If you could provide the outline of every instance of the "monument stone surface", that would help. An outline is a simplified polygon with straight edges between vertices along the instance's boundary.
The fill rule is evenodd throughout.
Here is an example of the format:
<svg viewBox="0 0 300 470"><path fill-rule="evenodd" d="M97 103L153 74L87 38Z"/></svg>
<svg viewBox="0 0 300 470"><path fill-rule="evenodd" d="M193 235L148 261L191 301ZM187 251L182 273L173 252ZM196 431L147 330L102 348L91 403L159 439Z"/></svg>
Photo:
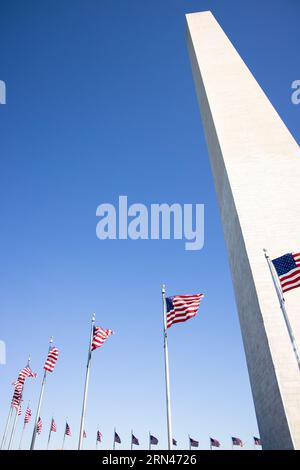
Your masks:
<svg viewBox="0 0 300 470"><path fill-rule="evenodd" d="M187 38L194 79L207 143L228 253L251 385L260 434L264 449L300 449L300 374L263 250L267 249L272 259L287 253L300 251L300 149L284 123L216 20L210 12L187 14ZM285 294L288 315L298 344L300 344L300 287ZM236 401L238 413L238 397L234 397Z"/></svg>

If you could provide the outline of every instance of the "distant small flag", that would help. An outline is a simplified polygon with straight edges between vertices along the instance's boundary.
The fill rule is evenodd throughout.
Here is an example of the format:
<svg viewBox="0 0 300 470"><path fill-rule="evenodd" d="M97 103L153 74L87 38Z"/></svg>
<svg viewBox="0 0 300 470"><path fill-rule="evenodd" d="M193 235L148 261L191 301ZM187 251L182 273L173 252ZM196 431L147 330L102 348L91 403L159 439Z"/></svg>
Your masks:
<svg viewBox="0 0 300 470"><path fill-rule="evenodd" d="M47 360L46 361L44 365L44 369L49 372L53 372L54 368L55 368L56 362L58 358L58 348L54 347L52 347L48 354Z"/></svg>
<svg viewBox="0 0 300 470"><path fill-rule="evenodd" d="M210 445L213 447L220 447L220 442L218 440L211 438L210 439Z"/></svg>
<svg viewBox="0 0 300 470"><path fill-rule="evenodd" d="M37 427L37 432L39 435L42 431L42 421L40 417L38 418Z"/></svg>
<svg viewBox="0 0 300 470"><path fill-rule="evenodd" d="M51 426L51 432L57 432L57 427L54 419L52 417Z"/></svg>
<svg viewBox="0 0 300 470"><path fill-rule="evenodd" d="M113 331L109 329L107 330L104 329L100 327L94 327L93 337L92 341L92 345L91 349L92 351L102 346L108 337L113 334Z"/></svg>
<svg viewBox="0 0 300 470"><path fill-rule="evenodd" d="M183 322L195 316L197 313L200 303L204 296L203 294L198 294L194 295L178 295L171 297L166 297L167 317L167 328L171 327L175 323Z"/></svg>
<svg viewBox="0 0 300 470"><path fill-rule="evenodd" d="M153 445L157 445L159 441L158 440L155 436L151 435L150 436L150 444Z"/></svg>
<svg viewBox="0 0 300 470"><path fill-rule="evenodd" d="M118 432L115 432L114 435L114 441L115 443L119 443L120 445L121 441L120 436L116 433Z"/></svg>
<svg viewBox="0 0 300 470"><path fill-rule="evenodd" d="M97 442L101 442L102 440L102 435L100 431L98 429L97 434Z"/></svg>
<svg viewBox="0 0 300 470"><path fill-rule="evenodd" d="M87 438L87 435L85 429L83 432L83 438Z"/></svg>
<svg viewBox="0 0 300 470"><path fill-rule="evenodd" d="M139 441L137 437L135 437L132 433L132 444L139 446L137 445L139 445Z"/></svg>
<svg viewBox="0 0 300 470"><path fill-rule="evenodd" d="M254 440L254 444L259 446L263 445L261 443L261 439L257 437L254 436L253 438Z"/></svg>
<svg viewBox="0 0 300 470"><path fill-rule="evenodd" d="M191 438L189 438L191 448L192 447L198 447L199 445L199 441L197 441Z"/></svg>
<svg viewBox="0 0 300 470"><path fill-rule="evenodd" d="M66 423L65 431L65 435L67 436L71 436L72 434L71 435L71 430L69 425L70 424Z"/></svg>
<svg viewBox="0 0 300 470"><path fill-rule="evenodd" d="M177 446L177 439L176 441L173 437L172 442L174 446Z"/></svg>
<svg viewBox="0 0 300 470"><path fill-rule="evenodd" d="M237 446L243 447L243 442L240 438L234 437L232 437L232 445Z"/></svg>
<svg viewBox="0 0 300 470"><path fill-rule="evenodd" d="M24 424L28 424L30 421L30 419L32 415L32 411L28 406L25 412L24 423Z"/></svg>
<svg viewBox="0 0 300 470"><path fill-rule="evenodd" d="M284 293L300 286L300 253L289 253L273 260L272 261L280 281L281 286Z"/></svg>
<svg viewBox="0 0 300 470"><path fill-rule="evenodd" d="M21 403L18 408L18 413L17 411L19 417L20 415L21 417L22 411Z"/></svg>

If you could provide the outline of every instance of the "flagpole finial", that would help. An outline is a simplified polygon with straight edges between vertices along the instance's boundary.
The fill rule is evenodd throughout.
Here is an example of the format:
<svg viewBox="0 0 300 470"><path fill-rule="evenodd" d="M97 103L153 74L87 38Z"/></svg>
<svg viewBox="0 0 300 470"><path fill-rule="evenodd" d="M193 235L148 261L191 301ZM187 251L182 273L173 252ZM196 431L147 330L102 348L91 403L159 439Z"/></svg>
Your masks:
<svg viewBox="0 0 300 470"><path fill-rule="evenodd" d="M266 258L268 258L269 257L267 253L267 251L264 247L263 251Z"/></svg>
<svg viewBox="0 0 300 470"><path fill-rule="evenodd" d="M50 338L50 341L49 341L51 345L53 343L53 339L54 339L52 335Z"/></svg>
<svg viewBox="0 0 300 470"><path fill-rule="evenodd" d="M161 288L162 290L163 295L164 294L166 290L165 289L165 284L162 284Z"/></svg>
<svg viewBox="0 0 300 470"><path fill-rule="evenodd" d="M94 312L92 315L92 323L95 323L96 318L96 314Z"/></svg>
<svg viewBox="0 0 300 470"><path fill-rule="evenodd" d="M28 359L28 365L29 365L31 360L31 356L29 352Z"/></svg>

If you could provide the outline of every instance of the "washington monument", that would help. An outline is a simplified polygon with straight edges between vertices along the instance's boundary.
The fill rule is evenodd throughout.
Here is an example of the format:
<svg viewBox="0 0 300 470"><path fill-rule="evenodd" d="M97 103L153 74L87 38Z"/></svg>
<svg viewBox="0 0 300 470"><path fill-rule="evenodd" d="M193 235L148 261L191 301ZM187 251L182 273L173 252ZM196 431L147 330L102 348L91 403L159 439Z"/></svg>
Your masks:
<svg viewBox="0 0 300 470"><path fill-rule="evenodd" d="M264 449L300 449L300 373L263 251L267 249L272 259L288 253L300 251L300 148L247 67L211 13L203 12L187 15L187 38L194 79L207 143L228 253L250 379L259 429ZM285 297L287 309L296 340L300 344L300 288L286 293Z"/></svg>

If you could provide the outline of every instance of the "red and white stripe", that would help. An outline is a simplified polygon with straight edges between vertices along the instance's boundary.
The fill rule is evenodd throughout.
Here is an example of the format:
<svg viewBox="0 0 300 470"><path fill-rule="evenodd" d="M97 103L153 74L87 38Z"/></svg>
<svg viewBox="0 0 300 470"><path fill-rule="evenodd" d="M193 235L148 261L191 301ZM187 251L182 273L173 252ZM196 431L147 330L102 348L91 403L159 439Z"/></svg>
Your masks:
<svg viewBox="0 0 300 470"><path fill-rule="evenodd" d="M290 273L279 276L280 281L283 293L284 292L286 292L300 286L300 253L292 253L295 262L297 267L289 272Z"/></svg>
<svg viewBox="0 0 300 470"><path fill-rule="evenodd" d="M92 341L91 349L92 351L102 346L108 337L113 334L113 331L109 329L107 330L104 329L100 327L95 327L94 330L94 335Z"/></svg>
<svg viewBox="0 0 300 470"><path fill-rule="evenodd" d="M37 432L39 435L42 431L42 421L40 417L39 418L37 424Z"/></svg>
<svg viewBox="0 0 300 470"><path fill-rule="evenodd" d="M178 295L173 297L172 301L173 305L173 309L167 313L167 328L171 327L175 323L183 322L193 317L197 314L199 307L200 303L204 296L203 294L197 294L195 295Z"/></svg>
<svg viewBox="0 0 300 470"><path fill-rule="evenodd" d="M57 432L57 427L54 419L52 417L51 428L51 432Z"/></svg>
<svg viewBox="0 0 300 470"><path fill-rule="evenodd" d="M32 415L32 412L30 408L28 406L25 412L24 423L24 424L28 424Z"/></svg>
<svg viewBox="0 0 300 470"><path fill-rule="evenodd" d="M24 381L28 377L36 377L37 375L37 374L32 372L31 368L28 366L27 366L24 368L19 372L18 381Z"/></svg>
<svg viewBox="0 0 300 470"><path fill-rule="evenodd" d="M58 358L58 348L54 347L49 351L47 359L44 365L44 369L49 372L53 372L54 368L55 368L56 362Z"/></svg>

